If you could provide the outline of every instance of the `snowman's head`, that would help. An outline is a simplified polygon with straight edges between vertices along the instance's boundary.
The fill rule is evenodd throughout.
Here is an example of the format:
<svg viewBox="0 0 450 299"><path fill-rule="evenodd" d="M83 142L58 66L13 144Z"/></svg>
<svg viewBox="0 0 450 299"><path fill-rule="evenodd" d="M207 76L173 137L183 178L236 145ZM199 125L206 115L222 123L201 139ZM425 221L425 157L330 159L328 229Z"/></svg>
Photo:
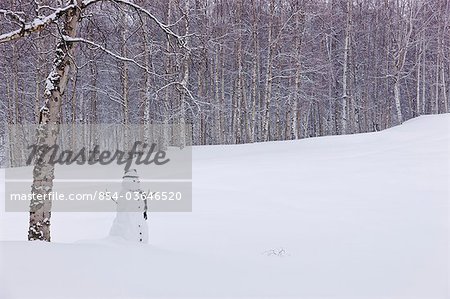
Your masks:
<svg viewBox="0 0 450 299"><path fill-rule="evenodd" d="M140 182L139 178L135 169L131 169L127 171L126 171L123 177L122 188L125 190L133 191L137 191L140 190Z"/></svg>

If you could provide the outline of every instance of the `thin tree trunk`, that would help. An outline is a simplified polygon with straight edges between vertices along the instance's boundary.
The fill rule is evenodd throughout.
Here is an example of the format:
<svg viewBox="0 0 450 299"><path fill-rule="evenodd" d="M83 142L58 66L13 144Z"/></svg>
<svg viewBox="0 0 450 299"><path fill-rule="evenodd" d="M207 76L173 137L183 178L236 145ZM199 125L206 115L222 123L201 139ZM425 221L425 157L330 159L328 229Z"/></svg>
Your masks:
<svg viewBox="0 0 450 299"><path fill-rule="evenodd" d="M395 104L397 115L397 120L399 124L403 123L403 118L401 109L400 92L400 72L398 71L394 79L394 94Z"/></svg>
<svg viewBox="0 0 450 299"><path fill-rule="evenodd" d="M268 49L266 65L266 71L265 92L264 96L265 102L264 109L265 109L263 121L263 141L270 141L269 123L270 125L270 111L272 91L272 73L273 47L274 47L272 38L273 32L273 28L272 28L274 13L274 8L275 4L273 0L269 4L270 8L268 28Z"/></svg>
<svg viewBox="0 0 450 299"><path fill-rule="evenodd" d="M349 50L350 46L351 14L352 2L351 0L347 0L347 6L346 4L347 9L346 14L346 27L345 34L344 51L343 74L343 80L342 87L343 87L341 104L342 108L342 115L341 124L342 128L341 130L342 134L347 134L348 119L348 115L347 106L349 94L348 93L348 81L349 83L348 76Z"/></svg>
<svg viewBox="0 0 450 299"><path fill-rule="evenodd" d="M417 57L417 61L416 80L416 99L415 116L419 116L421 114L420 107L420 84L421 72L420 74L421 66L421 58L422 54L418 54ZM416 46L417 51L419 51L417 48L419 46Z"/></svg>
<svg viewBox="0 0 450 299"><path fill-rule="evenodd" d="M444 113L448 113L449 112L448 105L448 98L446 88L446 83L445 72L444 67L445 69L445 65L443 62L443 64L441 67L441 88L442 98Z"/></svg>
<svg viewBox="0 0 450 299"><path fill-rule="evenodd" d="M220 119L222 111L221 102L221 98L220 85L221 83L219 79L219 71L221 67L220 58L220 51L221 47L220 44L217 48L215 55L214 81L215 87L215 105L211 108L214 116L214 126L215 140L216 138L215 144L223 144L223 136L221 130L221 123Z"/></svg>
<svg viewBox="0 0 450 299"><path fill-rule="evenodd" d="M438 114L440 110L439 107L439 85L440 73L439 69L440 59L439 54L438 52L437 57L435 75L435 97L434 110L434 114Z"/></svg>
<svg viewBox="0 0 450 299"><path fill-rule="evenodd" d="M255 142L256 136L256 128L257 124L256 119L256 109L258 101L258 85L259 81L258 75L259 77L258 68L259 55L258 34L258 30L257 23L258 25L257 12L256 1L254 0L252 1L253 13L253 22L252 31L253 45L252 78L252 93L251 91L252 98L251 102L252 107L251 112L251 123L250 142Z"/></svg>
<svg viewBox="0 0 450 299"><path fill-rule="evenodd" d="M302 68L301 58L301 50L303 38L305 18L305 14L303 10L296 15L296 29L297 33L295 37L296 51L295 63L296 67L295 73L294 88L294 94L293 101L294 99L294 104L292 108L292 118L291 133L295 139L300 139L299 128L301 122L300 99L301 72ZM296 7L297 9L300 7Z"/></svg>
<svg viewBox="0 0 450 299"><path fill-rule="evenodd" d="M422 51L423 51L422 56L422 100L421 113L426 113L426 49L427 51L426 46L425 40L423 37L422 48L423 48ZM424 33L422 34L425 34L425 30Z"/></svg>
<svg viewBox="0 0 450 299"><path fill-rule="evenodd" d="M151 85L151 80L149 72L145 72L144 77L144 91L142 96L143 106L143 117L142 122L144 126L143 139L145 143L149 143L150 127L150 107ZM151 70L150 56L151 54L149 48L149 42L147 36L148 33L146 29L147 27L147 23L144 19L143 41L142 39L144 54L144 66L147 70Z"/></svg>

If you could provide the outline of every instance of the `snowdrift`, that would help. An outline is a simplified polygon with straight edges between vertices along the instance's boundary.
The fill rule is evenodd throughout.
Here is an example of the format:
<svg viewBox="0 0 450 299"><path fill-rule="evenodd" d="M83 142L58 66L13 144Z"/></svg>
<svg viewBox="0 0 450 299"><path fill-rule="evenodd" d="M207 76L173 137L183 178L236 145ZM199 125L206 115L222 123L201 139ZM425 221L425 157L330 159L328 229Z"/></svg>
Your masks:
<svg viewBox="0 0 450 299"><path fill-rule="evenodd" d="M114 217L113 213L54 213L52 217L52 243L26 242L28 215L24 213L4 213L3 204L0 216L0 298L143 298L196 297L273 297L291 296L299 298L449 298L449 258L450 115L423 116L382 132L234 146L211 146L194 148L193 175L193 213L154 213L149 216L150 245L130 244L116 239L106 238Z"/></svg>

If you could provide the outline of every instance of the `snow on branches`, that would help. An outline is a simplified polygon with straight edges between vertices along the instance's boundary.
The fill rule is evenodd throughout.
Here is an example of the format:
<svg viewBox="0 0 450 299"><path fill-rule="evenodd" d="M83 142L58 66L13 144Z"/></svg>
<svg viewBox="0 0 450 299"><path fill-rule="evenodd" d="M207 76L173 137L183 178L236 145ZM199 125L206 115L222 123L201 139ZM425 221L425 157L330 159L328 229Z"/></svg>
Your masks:
<svg viewBox="0 0 450 299"><path fill-rule="evenodd" d="M0 13L2 13L7 16L13 17L17 20L19 20L22 24L21 28L10 32L5 33L0 35L0 43L11 41L30 35L32 33L41 31L48 25L52 23L58 19L72 9L76 8L76 4L73 3L62 8L57 9L49 15L44 17L37 17L32 21L28 23L16 13L9 11L0 9Z"/></svg>
<svg viewBox="0 0 450 299"><path fill-rule="evenodd" d="M15 20L21 24L21 28L6 33L0 34L0 43L11 41L30 35L32 33L42 31L45 27L54 22L75 8L82 10L89 6L98 2L107 2L125 5L135 9L138 13L142 13L152 20L159 28L169 36L175 38L179 47L188 50L186 43L186 38L190 35L181 35L177 34L167 25L162 22L153 14L146 9L138 5L126 0L87 0L83 1L72 0L68 5L54 10L54 12L46 16L39 16L28 23L25 22L25 18L21 17L24 13L20 12L14 12L10 10L0 9L0 14Z"/></svg>

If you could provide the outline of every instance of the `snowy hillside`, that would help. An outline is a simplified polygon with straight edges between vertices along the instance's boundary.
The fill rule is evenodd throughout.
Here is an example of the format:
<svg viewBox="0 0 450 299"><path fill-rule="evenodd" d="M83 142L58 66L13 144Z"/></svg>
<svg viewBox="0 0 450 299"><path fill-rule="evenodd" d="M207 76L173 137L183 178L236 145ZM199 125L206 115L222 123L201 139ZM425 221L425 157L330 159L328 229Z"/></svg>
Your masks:
<svg viewBox="0 0 450 299"><path fill-rule="evenodd" d="M113 213L53 213L52 218L52 243L26 242L28 215L24 213L5 213L3 207L0 216L0 298L121 298L216 297L273 297L292 296L298 298L449 298L449 260L450 115L423 116L383 132L234 146L211 146L194 148L193 175L193 213L152 213L149 219L150 245L132 245L106 238L114 217ZM38 273L46 278L44 284L28 273Z"/></svg>

